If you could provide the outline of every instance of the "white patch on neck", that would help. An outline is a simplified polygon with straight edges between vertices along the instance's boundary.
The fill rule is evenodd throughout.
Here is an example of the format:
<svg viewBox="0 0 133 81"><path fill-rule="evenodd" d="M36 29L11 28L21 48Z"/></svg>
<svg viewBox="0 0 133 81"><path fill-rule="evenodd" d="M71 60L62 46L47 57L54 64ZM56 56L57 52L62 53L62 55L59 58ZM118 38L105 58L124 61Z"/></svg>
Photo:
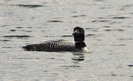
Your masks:
<svg viewBox="0 0 133 81"><path fill-rule="evenodd" d="M81 51L85 52L89 52L89 51L87 47L85 47L81 49L83 50Z"/></svg>

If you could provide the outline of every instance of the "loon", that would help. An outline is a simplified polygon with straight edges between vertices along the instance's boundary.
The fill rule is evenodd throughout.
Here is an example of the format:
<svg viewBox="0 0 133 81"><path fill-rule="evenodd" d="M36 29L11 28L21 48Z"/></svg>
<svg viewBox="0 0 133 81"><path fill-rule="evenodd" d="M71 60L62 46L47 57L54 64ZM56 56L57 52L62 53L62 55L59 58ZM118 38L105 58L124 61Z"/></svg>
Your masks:
<svg viewBox="0 0 133 81"><path fill-rule="evenodd" d="M85 35L84 37L85 32L83 28L79 27L75 27L73 31L73 34L71 34L75 37L74 38L75 43L69 42L65 40L60 39L62 40L54 40L46 41L43 43L37 44L33 44L27 45L23 47L21 48L23 48L27 51L40 51L55 52L59 51L74 52L88 52L87 46L86 45L84 41L85 39Z"/></svg>

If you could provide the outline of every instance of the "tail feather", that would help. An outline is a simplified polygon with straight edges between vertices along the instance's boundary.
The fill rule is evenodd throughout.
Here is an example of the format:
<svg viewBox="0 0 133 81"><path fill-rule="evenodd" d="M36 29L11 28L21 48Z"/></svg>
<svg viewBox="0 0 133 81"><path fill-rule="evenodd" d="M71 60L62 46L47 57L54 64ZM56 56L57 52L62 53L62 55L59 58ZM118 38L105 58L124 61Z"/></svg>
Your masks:
<svg viewBox="0 0 133 81"><path fill-rule="evenodd" d="M35 44L31 44L33 45L27 45L23 47L22 48L27 51L32 51L36 50L36 46L38 45Z"/></svg>

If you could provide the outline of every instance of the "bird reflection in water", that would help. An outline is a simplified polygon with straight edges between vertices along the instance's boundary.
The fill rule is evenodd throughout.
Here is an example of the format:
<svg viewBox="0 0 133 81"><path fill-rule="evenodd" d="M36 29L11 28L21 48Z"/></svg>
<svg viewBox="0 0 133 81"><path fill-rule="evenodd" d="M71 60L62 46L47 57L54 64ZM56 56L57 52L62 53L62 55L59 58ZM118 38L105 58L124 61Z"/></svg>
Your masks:
<svg viewBox="0 0 133 81"><path fill-rule="evenodd" d="M84 54L85 56L85 53L77 52L73 52L73 56L72 60L79 61L83 61L85 58Z"/></svg>

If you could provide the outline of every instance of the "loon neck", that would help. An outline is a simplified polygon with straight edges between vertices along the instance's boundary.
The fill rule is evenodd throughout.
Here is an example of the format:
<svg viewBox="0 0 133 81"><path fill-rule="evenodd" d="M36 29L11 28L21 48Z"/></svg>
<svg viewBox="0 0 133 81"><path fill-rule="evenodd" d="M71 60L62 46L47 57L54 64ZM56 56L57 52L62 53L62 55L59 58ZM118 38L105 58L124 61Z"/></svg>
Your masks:
<svg viewBox="0 0 133 81"><path fill-rule="evenodd" d="M81 49L85 47L86 47L86 45L84 41L75 41L75 48L80 49Z"/></svg>

